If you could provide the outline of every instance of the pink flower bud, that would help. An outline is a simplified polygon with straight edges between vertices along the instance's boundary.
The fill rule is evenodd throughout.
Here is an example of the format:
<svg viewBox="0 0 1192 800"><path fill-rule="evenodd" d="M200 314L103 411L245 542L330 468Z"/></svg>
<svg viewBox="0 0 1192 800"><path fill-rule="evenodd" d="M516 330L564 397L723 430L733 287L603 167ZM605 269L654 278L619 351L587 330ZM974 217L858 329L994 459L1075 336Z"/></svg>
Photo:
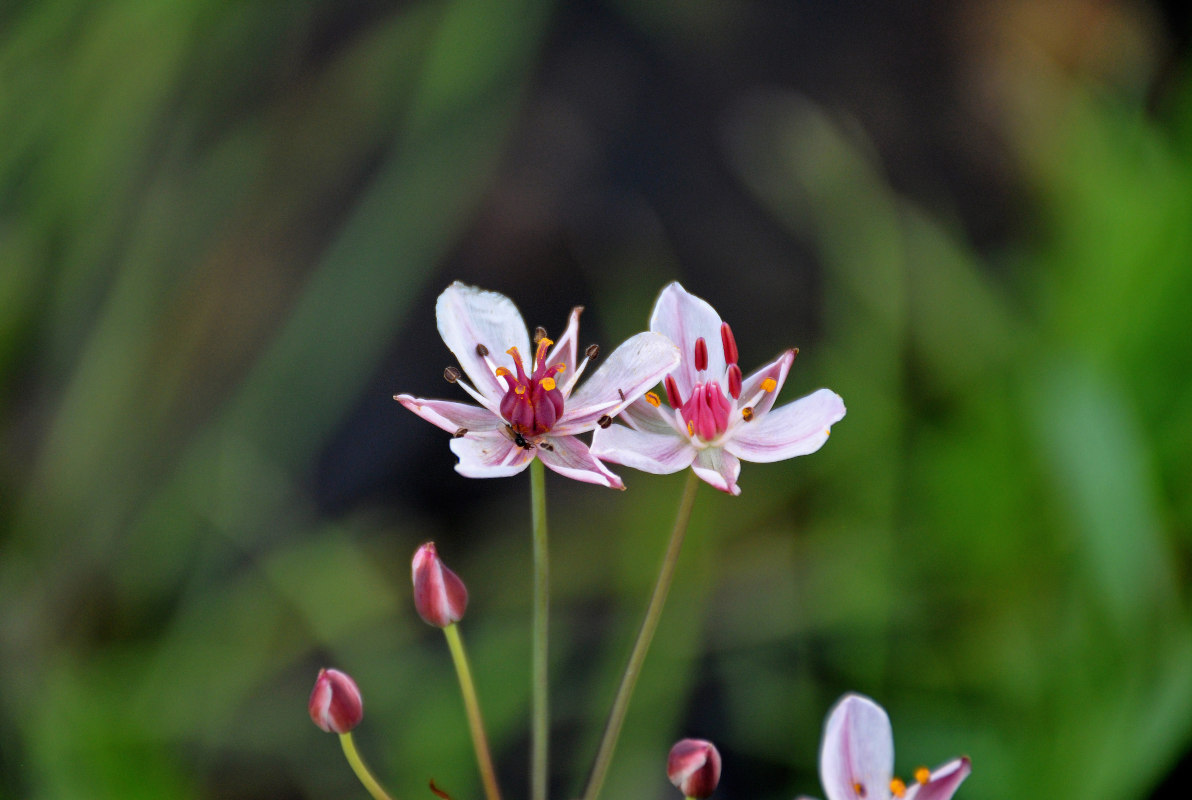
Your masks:
<svg viewBox="0 0 1192 800"><path fill-rule="evenodd" d="M460 578L443 564L437 553L433 542L428 542L419 548L412 561L412 576L415 606L420 616L428 623L437 627L443 628L462 619L468 601L468 592Z"/></svg>
<svg viewBox="0 0 1192 800"><path fill-rule="evenodd" d="M324 731L342 734L349 732L360 723L363 715L362 698L359 690L353 679L343 672L333 669L320 669L309 700L309 711L312 721Z"/></svg>
<svg viewBox="0 0 1192 800"><path fill-rule="evenodd" d="M710 741L695 739L685 739L675 743L668 756L667 771L669 779L688 798L707 798L711 796L718 785L721 769L721 757L714 745Z"/></svg>

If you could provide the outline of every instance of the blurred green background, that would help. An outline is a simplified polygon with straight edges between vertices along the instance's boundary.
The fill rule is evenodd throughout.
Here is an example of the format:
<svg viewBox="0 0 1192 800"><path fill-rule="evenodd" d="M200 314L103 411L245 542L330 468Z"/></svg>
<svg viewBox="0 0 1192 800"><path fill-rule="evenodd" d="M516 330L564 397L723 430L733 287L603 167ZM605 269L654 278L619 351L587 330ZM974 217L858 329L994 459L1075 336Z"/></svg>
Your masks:
<svg viewBox="0 0 1192 800"><path fill-rule="evenodd" d="M359 747L399 798L429 798L430 778L460 800L480 794L461 705L442 638L410 608L408 557L430 538L473 594L464 628L507 797L525 796L528 723L529 481L469 481L454 473L446 435L396 406L395 392L463 398L438 377L451 358L434 331L433 297L456 278L510 294L532 324L557 331L574 303L587 306L581 340L610 347L645 326L656 292L672 278L712 301L735 328L746 368L799 345L785 399L830 385L850 409L820 454L776 465L744 465L739 499L703 487L674 589L603 797L671 799L664 754L681 735L711 737L725 756L721 798L821 796L815 757L824 713L846 689L872 694L892 714L900 774L967 752L975 767L959 798L1175 798L1192 768L1192 446L1192 104L1187 13L1181 5L1101 0L888 3L734 0L221 2L217 0L10 0L0 6L0 798L363 798L333 740L310 725L304 702L320 665L349 670L366 695ZM624 494L548 477L554 575L553 796L577 795L669 530L684 477L622 472Z"/></svg>

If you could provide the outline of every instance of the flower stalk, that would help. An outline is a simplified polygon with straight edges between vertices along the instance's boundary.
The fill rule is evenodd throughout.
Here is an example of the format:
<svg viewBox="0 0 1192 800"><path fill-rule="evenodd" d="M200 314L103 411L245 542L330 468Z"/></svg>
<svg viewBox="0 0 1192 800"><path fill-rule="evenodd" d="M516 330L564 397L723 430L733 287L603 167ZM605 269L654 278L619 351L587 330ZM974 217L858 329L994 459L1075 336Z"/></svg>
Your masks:
<svg viewBox="0 0 1192 800"><path fill-rule="evenodd" d="M476 691L467 657L457 625L453 623L443 628L453 660L459 680L479 769L487 800L500 800L500 794L495 771L483 723Z"/></svg>
<svg viewBox="0 0 1192 800"><path fill-rule="evenodd" d="M582 800L596 800L607 774L635 686L662 614L688 526L696 492L700 481L699 476L693 471L688 473L672 531L648 606L612 705Z"/></svg>
<svg viewBox="0 0 1192 800"><path fill-rule="evenodd" d="M541 460L535 459L530 465L533 557L532 684L531 773L531 800L546 800L547 792L549 740L548 679L549 562L544 469Z"/></svg>
<svg viewBox="0 0 1192 800"><path fill-rule="evenodd" d="M351 732L349 731L339 735L342 748L349 764L359 780L369 793L376 800L395 800L384 789L368 769L357 751Z"/></svg>

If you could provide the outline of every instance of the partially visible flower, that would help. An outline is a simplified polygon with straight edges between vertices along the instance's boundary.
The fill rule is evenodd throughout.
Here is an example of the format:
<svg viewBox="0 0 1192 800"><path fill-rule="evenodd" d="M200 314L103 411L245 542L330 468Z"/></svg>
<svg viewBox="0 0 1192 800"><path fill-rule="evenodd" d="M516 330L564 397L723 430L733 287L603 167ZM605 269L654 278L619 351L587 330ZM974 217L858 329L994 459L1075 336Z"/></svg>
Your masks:
<svg viewBox="0 0 1192 800"><path fill-rule="evenodd" d="M721 770L721 757L715 746L709 741L698 739L683 739L675 744L668 755L667 770L668 778L687 798L708 798L713 794L719 782Z"/></svg>
<svg viewBox="0 0 1192 800"><path fill-rule="evenodd" d="M394 396L405 407L454 436L449 445L459 460L455 470L466 477L504 477L523 471L535 457L556 472L575 479L623 489L622 480L596 459L577 435L607 424L679 363L679 350L663 335L639 332L617 348L585 384L577 389L576 382L599 348L588 347L581 362L577 352L578 320L582 307L574 308L564 334L555 343L538 328L530 362L524 363L522 353L531 353L528 331L515 305L504 295L455 282L441 294L435 307L439 332L474 386L464 382L459 370L449 366L444 377L462 387L481 407L451 401L424 399L404 394Z"/></svg>
<svg viewBox="0 0 1192 800"><path fill-rule="evenodd" d="M363 715L362 699L359 689L351 677L337 669L320 669L309 700L308 708L312 721L324 731L344 734L349 732L359 724Z"/></svg>
<svg viewBox="0 0 1192 800"><path fill-rule="evenodd" d="M424 621L439 628L444 628L460 620L465 612L468 600L468 592L463 582L453 571L446 567L438 556L433 542L427 542L418 549L412 561L412 577L415 607Z"/></svg>
<svg viewBox="0 0 1192 800"><path fill-rule="evenodd" d="M691 466L702 479L722 491L737 495L740 461L773 462L817 451L827 439L832 425L846 415L842 398L826 388L774 410L773 406L797 352L789 349L748 377L742 377L734 335L712 306L674 282L665 287L655 305L649 330L669 337L680 349L684 360L665 380L666 405L652 393L630 405L621 416L628 426L611 426L594 432L592 451L598 458L656 474L668 474Z"/></svg>
<svg viewBox="0 0 1192 800"><path fill-rule="evenodd" d="M967 757L956 758L933 770L923 767L916 768L911 785L893 775L894 752L891 726L886 712L871 699L857 694L847 694L835 705L826 722L820 752L820 779L829 800L949 800L971 771L971 763Z"/></svg>

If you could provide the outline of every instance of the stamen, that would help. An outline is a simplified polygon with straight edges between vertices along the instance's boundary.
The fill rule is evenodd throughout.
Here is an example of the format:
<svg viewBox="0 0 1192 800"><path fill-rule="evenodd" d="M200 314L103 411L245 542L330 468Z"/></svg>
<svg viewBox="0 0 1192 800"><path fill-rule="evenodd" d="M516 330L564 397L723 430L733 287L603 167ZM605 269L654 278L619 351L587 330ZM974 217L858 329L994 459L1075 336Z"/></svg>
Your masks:
<svg viewBox="0 0 1192 800"><path fill-rule="evenodd" d="M612 423L612 418L607 414L602 416L597 420L597 424L603 429L607 429Z"/></svg>
<svg viewBox="0 0 1192 800"><path fill-rule="evenodd" d="M668 375L664 381L664 385L667 397L668 404L673 408L681 408L683 401L675 380L672 375Z"/></svg>
<svg viewBox="0 0 1192 800"><path fill-rule="evenodd" d="M453 438L461 438L468 433L468 429L463 427L459 427L453 434Z"/></svg>
<svg viewBox="0 0 1192 800"><path fill-rule="evenodd" d="M727 374L727 382L730 395L734 400L739 399L742 388L742 373L739 367L736 363L730 363Z"/></svg>
<svg viewBox="0 0 1192 800"><path fill-rule="evenodd" d="M537 345L541 340L547 337L547 332L545 328L541 326L537 326L535 330L533 337L533 343Z"/></svg>
<svg viewBox="0 0 1192 800"><path fill-rule="evenodd" d="M925 784L929 782L931 778L931 770L924 766L921 766L915 770L914 776L916 781L920 784Z"/></svg>
<svg viewBox="0 0 1192 800"><path fill-rule="evenodd" d="M647 392L644 397L648 403L657 408L661 403L660 398L653 392ZM621 393L622 399L624 399L623 392Z"/></svg>
<svg viewBox="0 0 1192 800"><path fill-rule="evenodd" d="M459 369L453 366L448 366L443 373L443 377L450 383L456 383L462 375Z"/></svg>
<svg viewBox="0 0 1192 800"><path fill-rule="evenodd" d="M865 786L861 782L856 782L853 786L854 791L860 798L865 798L867 794Z"/></svg>
<svg viewBox="0 0 1192 800"><path fill-rule="evenodd" d="M688 435L693 437L695 433L694 422L689 420L687 423L687 429Z"/></svg>
<svg viewBox="0 0 1192 800"><path fill-rule="evenodd" d="M489 350L483 343L478 343L476 346L476 352L481 358L485 357L489 355Z"/></svg>
<svg viewBox="0 0 1192 800"><path fill-rule="evenodd" d="M905 797L907 788L905 782L895 776L890 782L890 790L893 795L898 798L902 798Z"/></svg>
<svg viewBox="0 0 1192 800"><path fill-rule="evenodd" d="M550 391L556 389L556 383L554 379L550 377L544 377L539 381L539 385L546 391Z"/></svg>
<svg viewBox="0 0 1192 800"><path fill-rule="evenodd" d="M697 371L703 371L707 369L708 363L708 354L706 340L702 337L698 337L694 346L694 363Z"/></svg>
<svg viewBox="0 0 1192 800"><path fill-rule="evenodd" d="M738 363L738 351L734 336L728 323L724 322L721 326L721 334L722 342L726 363L731 365Z"/></svg>
<svg viewBox="0 0 1192 800"><path fill-rule="evenodd" d="M743 418L745 422L750 422L754 417L754 411L752 407L744 407L741 412Z"/></svg>
<svg viewBox="0 0 1192 800"><path fill-rule="evenodd" d="M776 380L772 378L767 378L762 382L761 387L764 392L770 392L774 391L777 386Z"/></svg>
<svg viewBox="0 0 1192 800"><path fill-rule="evenodd" d="M550 452L554 452L554 447L548 442L543 441L538 443L538 447L542 449Z"/></svg>
<svg viewBox="0 0 1192 800"><path fill-rule="evenodd" d="M591 344L585 349L585 354L588 359L594 359L598 356L600 349L597 344Z"/></svg>

